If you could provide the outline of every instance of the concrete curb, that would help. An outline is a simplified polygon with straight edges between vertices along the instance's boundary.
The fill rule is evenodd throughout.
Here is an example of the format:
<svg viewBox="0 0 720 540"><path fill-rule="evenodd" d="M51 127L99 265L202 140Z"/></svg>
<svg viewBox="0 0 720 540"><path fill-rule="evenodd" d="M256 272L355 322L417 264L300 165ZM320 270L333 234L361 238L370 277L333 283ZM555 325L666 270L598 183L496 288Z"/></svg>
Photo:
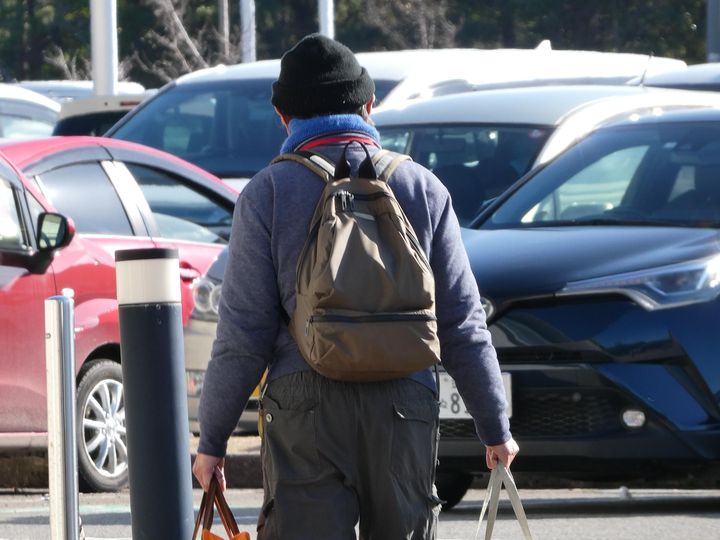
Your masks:
<svg viewBox="0 0 720 540"><path fill-rule="evenodd" d="M46 455L13 455L0 457L0 488L15 489L48 489L48 464ZM262 473L260 456L259 452L227 455L225 461L225 467L227 483L229 488L262 488ZM190 458L192 463L195 457L194 453ZM193 487L199 487L194 480Z"/></svg>
<svg viewBox="0 0 720 540"><path fill-rule="evenodd" d="M260 438L256 436L240 436L231 438L228 444L228 454L225 459L226 476L229 488L262 488L262 473L260 455ZM43 451L28 453L12 453L5 455L0 455L0 488L19 489L48 489L48 466L47 453ZM198 442L197 437L190 437L191 464L195 458Z"/></svg>
<svg viewBox="0 0 720 540"><path fill-rule="evenodd" d="M0 488L37 488L48 489L48 467L47 456L42 454L23 455L15 454L6 455L0 456Z"/></svg>

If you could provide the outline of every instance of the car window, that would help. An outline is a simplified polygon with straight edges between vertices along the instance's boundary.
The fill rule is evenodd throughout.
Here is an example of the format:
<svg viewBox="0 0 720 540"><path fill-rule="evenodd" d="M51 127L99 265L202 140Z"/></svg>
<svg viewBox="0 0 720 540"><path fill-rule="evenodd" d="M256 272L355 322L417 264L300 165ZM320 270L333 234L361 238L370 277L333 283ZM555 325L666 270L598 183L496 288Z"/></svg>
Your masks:
<svg viewBox="0 0 720 540"><path fill-rule="evenodd" d="M123 110L121 111L107 111L83 114L67 117L59 120L53 130L53 135L86 135L99 136L104 134L109 129L128 112Z"/></svg>
<svg viewBox="0 0 720 540"><path fill-rule="evenodd" d="M179 178L163 171L136 164L126 163L128 169L136 179L152 211L160 233L164 238L211 243L226 243L229 235L232 218L232 210L217 202L211 195L204 193L202 189L185 183Z"/></svg>
<svg viewBox="0 0 720 540"><path fill-rule="evenodd" d="M113 133L113 137L137 142L169 152L189 161L221 177L250 177L269 163L277 154L287 134L270 102L272 79L262 79L175 86L151 99Z"/></svg>
<svg viewBox="0 0 720 540"><path fill-rule="evenodd" d="M447 186L453 201L453 206L461 224L465 225L476 216L484 201L498 196L528 170L550 133L550 128L480 125L463 125L459 126L437 126L379 127L383 148L410 155L414 160L430 169Z"/></svg>
<svg viewBox="0 0 720 540"><path fill-rule="evenodd" d="M23 237L23 230L21 226L20 212L16 193L9 182L0 176L0 249L20 249L25 247L26 243Z"/></svg>
<svg viewBox="0 0 720 540"><path fill-rule="evenodd" d="M398 85L399 80L379 79L374 79L375 86L375 90L376 106L380 105L389 92L396 86Z"/></svg>
<svg viewBox="0 0 720 540"><path fill-rule="evenodd" d="M40 203L28 190L25 193L28 206L30 212L31 222L33 234L37 234L36 228L40 214L46 211L44 207Z"/></svg>
<svg viewBox="0 0 720 540"><path fill-rule="evenodd" d="M2 113L0 113L0 137L13 139L18 138L33 138L49 136L52 132L54 126L57 120L57 113L39 106L23 103L8 101L4 101L2 108Z"/></svg>
<svg viewBox="0 0 720 540"><path fill-rule="evenodd" d="M482 228L542 226L634 224L684 226L720 226L720 128L711 124L678 122L665 125L635 125L604 129L592 134L552 162L520 187L483 222Z"/></svg>
<svg viewBox="0 0 720 540"><path fill-rule="evenodd" d="M96 163L82 163L62 167L48 171L39 175L39 183L50 202L62 213L72 218L79 233L94 234L133 235L129 219L114 187L100 165Z"/></svg>

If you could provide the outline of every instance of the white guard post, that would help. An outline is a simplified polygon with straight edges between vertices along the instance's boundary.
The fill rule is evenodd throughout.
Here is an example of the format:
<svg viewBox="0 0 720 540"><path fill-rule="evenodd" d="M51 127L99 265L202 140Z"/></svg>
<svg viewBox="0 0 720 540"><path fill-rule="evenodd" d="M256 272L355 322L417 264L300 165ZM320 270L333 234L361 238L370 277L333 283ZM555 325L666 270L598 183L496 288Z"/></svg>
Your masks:
<svg viewBox="0 0 720 540"><path fill-rule="evenodd" d="M56 540L76 540L80 537L82 529L79 516L79 498L76 445L75 416L76 407L75 398L74 319L74 303L71 290L63 296L54 296L45 300L45 336L47 384L48 434L48 460L51 539Z"/></svg>

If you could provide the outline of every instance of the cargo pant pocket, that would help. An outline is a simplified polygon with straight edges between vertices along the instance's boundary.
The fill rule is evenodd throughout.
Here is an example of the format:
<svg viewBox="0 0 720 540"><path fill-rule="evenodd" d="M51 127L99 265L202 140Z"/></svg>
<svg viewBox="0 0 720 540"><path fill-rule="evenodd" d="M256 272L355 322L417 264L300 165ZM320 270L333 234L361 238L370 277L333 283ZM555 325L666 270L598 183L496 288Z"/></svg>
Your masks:
<svg viewBox="0 0 720 540"><path fill-rule="evenodd" d="M307 400L297 405L300 408L281 408L276 400L266 395L262 399L261 408L264 430L263 469L267 489L274 495L278 483L300 483L317 477L321 470L317 447L316 430L316 402Z"/></svg>
<svg viewBox="0 0 720 540"><path fill-rule="evenodd" d="M437 402L432 398L417 401L393 403L392 437L391 456L391 471L399 481L414 486L414 490L418 497L426 499L432 491L433 479L435 464L435 446L437 429L438 407Z"/></svg>

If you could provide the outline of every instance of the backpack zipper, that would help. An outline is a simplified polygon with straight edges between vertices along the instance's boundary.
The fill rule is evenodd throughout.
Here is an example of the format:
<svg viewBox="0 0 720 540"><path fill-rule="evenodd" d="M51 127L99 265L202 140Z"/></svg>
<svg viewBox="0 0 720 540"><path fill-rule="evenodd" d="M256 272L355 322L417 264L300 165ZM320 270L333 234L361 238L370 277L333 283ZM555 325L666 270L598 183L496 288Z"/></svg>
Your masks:
<svg viewBox="0 0 720 540"><path fill-rule="evenodd" d="M381 322L424 321L435 321L437 317L433 314L424 312L391 312L389 313L383 313L357 316L345 315L315 315L311 316L306 320L305 329L305 334L309 336L309 325L318 322L364 323Z"/></svg>

